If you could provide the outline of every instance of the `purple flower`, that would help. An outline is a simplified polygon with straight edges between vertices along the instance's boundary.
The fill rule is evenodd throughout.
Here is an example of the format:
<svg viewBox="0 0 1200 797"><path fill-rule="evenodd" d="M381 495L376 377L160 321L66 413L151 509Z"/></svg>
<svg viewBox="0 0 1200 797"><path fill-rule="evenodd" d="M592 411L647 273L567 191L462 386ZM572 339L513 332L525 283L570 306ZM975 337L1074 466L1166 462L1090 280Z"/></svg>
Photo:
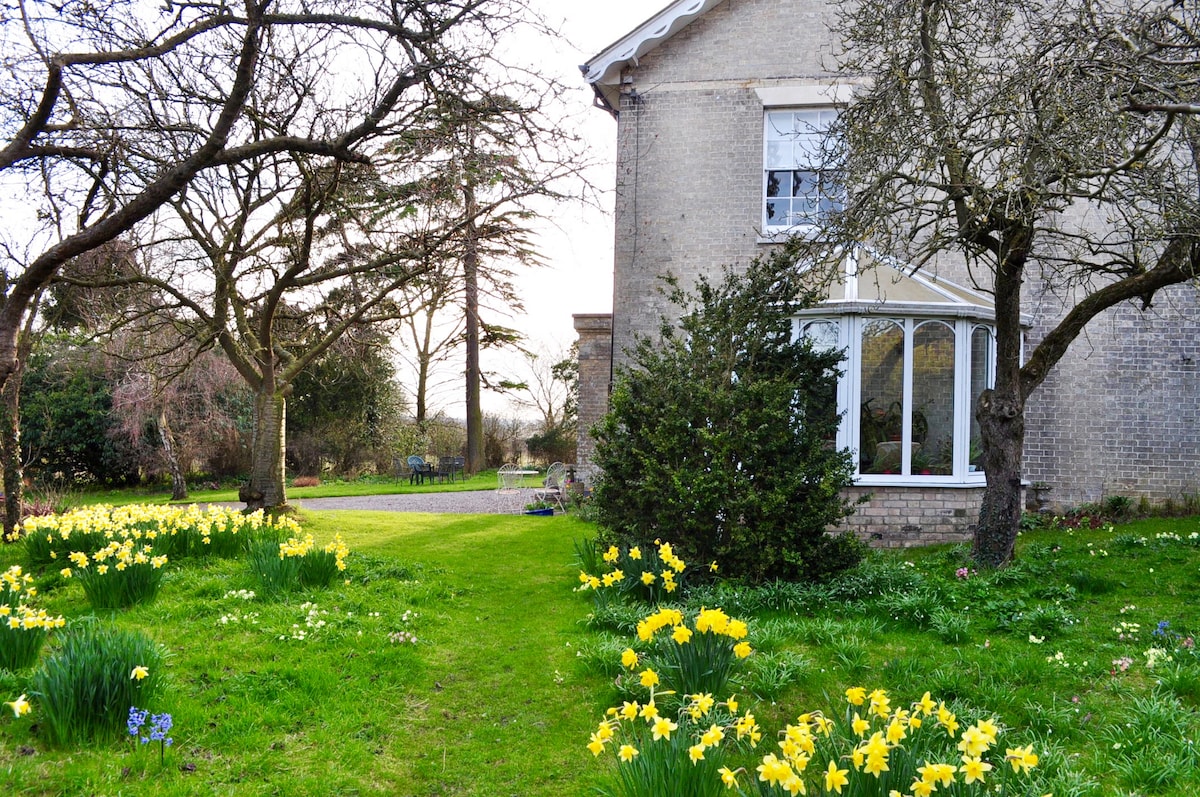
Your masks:
<svg viewBox="0 0 1200 797"><path fill-rule="evenodd" d="M127 727L128 731L131 736L138 736L141 728L145 722L148 715L148 711L139 709L135 706L131 706L127 722Z"/></svg>

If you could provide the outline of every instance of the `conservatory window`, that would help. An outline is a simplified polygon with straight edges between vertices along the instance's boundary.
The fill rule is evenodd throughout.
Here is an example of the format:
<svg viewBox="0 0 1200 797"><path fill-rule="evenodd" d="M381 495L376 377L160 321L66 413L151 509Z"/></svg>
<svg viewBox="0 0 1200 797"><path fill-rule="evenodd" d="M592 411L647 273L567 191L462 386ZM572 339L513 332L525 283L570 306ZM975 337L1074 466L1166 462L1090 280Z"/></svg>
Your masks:
<svg viewBox="0 0 1200 797"><path fill-rule="evenodd" d="M990 326L963 319L914 318L847 315L835 319L823 318L802 319L797 330L820 348L842 348L846 353L835 404L843 417L836 445L852 449L860 481L867 484L939 482L965 484L981 483L983 475L979 465L979 430L972 413L978 395L991 384L994 365L994 336Z"/></svg>

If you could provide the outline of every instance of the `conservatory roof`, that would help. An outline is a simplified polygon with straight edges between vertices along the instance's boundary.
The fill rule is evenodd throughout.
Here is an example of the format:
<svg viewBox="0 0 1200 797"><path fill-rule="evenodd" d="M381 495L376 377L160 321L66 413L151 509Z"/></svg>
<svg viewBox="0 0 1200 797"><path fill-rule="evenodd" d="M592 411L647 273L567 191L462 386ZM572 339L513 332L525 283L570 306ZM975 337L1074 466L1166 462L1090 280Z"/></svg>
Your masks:
<svg viewBox="0 0 1200 797"><path fill-rule="evenodd" d="M898 313L946 317L967 317L990 321L995 319L995 304L991 297L978 290L970 289L934 274L927 274L870 251L861 250L845 260L845 268L829 287L827 299L821 303L819 311L828 312L832 306L845 313Z"/></svg>

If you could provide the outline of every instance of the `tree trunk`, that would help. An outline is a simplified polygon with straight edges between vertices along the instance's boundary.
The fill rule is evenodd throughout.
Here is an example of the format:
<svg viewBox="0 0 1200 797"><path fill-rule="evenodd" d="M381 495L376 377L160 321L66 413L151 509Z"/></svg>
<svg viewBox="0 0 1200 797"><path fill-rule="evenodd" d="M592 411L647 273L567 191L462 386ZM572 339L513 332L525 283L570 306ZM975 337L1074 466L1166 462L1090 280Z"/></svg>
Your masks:
<svg viewBox="0 0 1200 797"><path fill-rule="evenodd" d="M1026 393L1023 389L1021 368L1022 334L1020 318L1023 265L1032 240L1032 231L1027 228L1016 228L1002 240L995 280L997 358L994 388L981 392L975 410L980 427L983 449L981 459L987 482L974 539L973 558L982 567L993 568L1002 567L1011 561L1020 525L1021 512L1020 499L1024 433L1024 408Z"/></svg>
<svg viewBox="0 0 1200 797"><path fill-rule="evenodd" d="M21 368L17 368L5 383L0 395L2 408L0 412L0 456L2 460L4 499L3 540L15 540L22 513L23 487L23 473L21 461L19 414L19 398L21 383Z"/></svg>
<svg viewBox="0 0 1200 797"><path fill-rule="evenodd" d="M175 449L173 438L173 432L170 426L165 405L160 410L157 424L160 438L170 470L172 483L172 500L179 501L187 499L188 495L186 480Z"/></svg>
<svg viewBox="0 0 1200 797"><path fill-rule="evenodd" d="M478 269L478 250L475 225L475 199L473 188L469 185L464 188L466 220L463 262L464 280L466 367L466 423L467 443L465 470L468 474L478 473L484 466L483 422L480 396L482 376L480 363Z"/></svg>
<svg viewBox="0 0 1200 797"><path fill-rule="evenodd" d="M1024 434L1024 417L1019 397L1001 396L993 389L982 392L976 407L976 417L979 421L983 447L982 461L987 480L973 546L973 559L982 566L992 568L1004 566L1011 561L1021 517L1021 469Z"/></svg>
<svg viewBox="0 0 1200 797"><path fill-rule="evenodd" d="M427 414L427 400L429 365L429 357L427 353L422 352L418 354L417 383L415 398L415 421L418 427L423 430Z"/></svg>
<svg viewBox="0 0 1200 797"><path fill-rule="evenodd" d="M286 397L276 391L264 392L257 394L250 478L248 483L239 491L239 497L246 505L248 510L280 507L286 504L284 481L284 465L286 418Z"/></svg>

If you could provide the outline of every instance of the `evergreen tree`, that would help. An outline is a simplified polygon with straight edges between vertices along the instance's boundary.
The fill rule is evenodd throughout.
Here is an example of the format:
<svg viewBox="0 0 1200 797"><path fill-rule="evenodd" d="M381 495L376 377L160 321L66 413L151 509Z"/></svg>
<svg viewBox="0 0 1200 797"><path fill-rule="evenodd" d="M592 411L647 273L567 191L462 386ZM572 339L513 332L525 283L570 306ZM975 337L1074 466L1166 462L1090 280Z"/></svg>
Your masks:
<svg viewBox="0 0 1200 797"><path fill-rule="evenodd" d="M841 352L815 349L808 341L794 339L792 317L817 299L801 285L792 262L778 258L754 261L744 275L726 267L719 285L701 279L691 294L670 280L669 298L682 312L677 326L664 320L658 339L639 338L631 354L631 366L619 368L608 414L593 431L598 443L594 460L604 471L595 496L599 520L609 533L634 542L670 541L683 558L699 569L715 560L724 574L752 580L818 578L857 562L862 546L852 536L830 537L825 532L853 511L841 493L851 483L852 465L848 452L833 446L838 423L835 396Z"/></svg>

